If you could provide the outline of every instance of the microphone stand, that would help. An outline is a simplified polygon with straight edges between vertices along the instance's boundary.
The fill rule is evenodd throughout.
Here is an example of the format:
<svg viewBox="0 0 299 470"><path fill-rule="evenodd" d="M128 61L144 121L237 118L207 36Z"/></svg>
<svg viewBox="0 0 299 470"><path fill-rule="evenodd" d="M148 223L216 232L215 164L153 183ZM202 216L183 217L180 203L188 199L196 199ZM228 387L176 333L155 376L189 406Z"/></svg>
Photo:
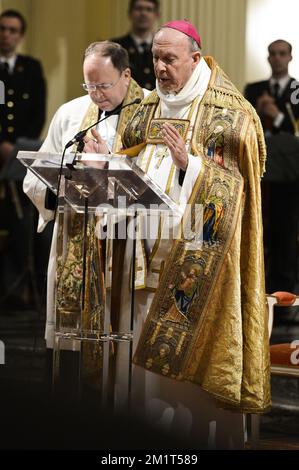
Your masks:
<svg viewBox="0 0 299 470"><path fill-rule="evenodd" d="M63 151L60 165L58 177L57 190L57 195L55 207L54 216L54 221L55 223L56 219L58 207L59 196L61 183L62 173L64 160L67 147L65 146Z"/></svg>

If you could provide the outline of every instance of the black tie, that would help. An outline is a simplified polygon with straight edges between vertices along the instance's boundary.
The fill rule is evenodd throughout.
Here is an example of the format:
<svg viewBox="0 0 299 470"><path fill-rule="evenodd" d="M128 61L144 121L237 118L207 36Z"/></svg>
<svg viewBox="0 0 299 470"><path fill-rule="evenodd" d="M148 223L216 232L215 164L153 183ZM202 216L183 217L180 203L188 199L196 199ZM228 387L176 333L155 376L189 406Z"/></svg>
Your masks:
<svg viewBox="0 0 299 470"><path fill-rule="evenodd" d="M277 100L279 96L280 86L278 82L275 82L273 86L273 96L275 100Z"/></svg>
<svg viewBox="0 0 299 470"><path fill-rule="evenodd" d="M122 106L122 102L121 104L117 106L114 110L109 111L105 111L105 118L107 118L111 116L112 115L119 115L121 110L120 109ZM103 110L102 112L99 108L98 115L98 120L100 120L103 114Z"/></svg>
<svg viewBox="0 0 299 470"><path fill-rule="evenodd" d="M105 111L105 117L113 115L119 115L121 110L120 109L122 106L122 102L121 104L117 106L117 107L110 111Z"/></svg>
<svg viewBox="0 0 299 470"><path fill-rule="evenodd" d="M5 70L3 71L9 72L9 66L8 62L4 61L5 62L1 62L0 67L1 65L1 70Z"/></svg>
<svg viewBox="0 0 299 470"><path fill-rule="evenodd" d="M148 51L148 46L147 42L143 42L140 44L140 48L141 47L143 52L141 53L144 55L146 55Z"/></svg>

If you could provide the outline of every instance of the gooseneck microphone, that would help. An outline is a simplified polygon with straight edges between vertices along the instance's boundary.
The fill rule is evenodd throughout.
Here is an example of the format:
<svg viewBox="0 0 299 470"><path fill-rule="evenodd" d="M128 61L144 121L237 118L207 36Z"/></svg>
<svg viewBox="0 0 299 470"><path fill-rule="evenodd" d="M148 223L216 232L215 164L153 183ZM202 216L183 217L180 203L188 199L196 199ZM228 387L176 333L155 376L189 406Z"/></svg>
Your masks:
<svg viewBox="0 0 299 470"><path fill-rule="evenodd" d="M97 125L108 118L112 115L118 114L121 110L129 106L131 106L135 104L139 104L141 101L140 97L135 99L135 100L122 106L120 105L117 107L115 109L111 114L109 114L102 118L97 121L90 126L85 129L80 131L75 135L73 139L72 139L66 144L65 149L66 149L75 144L76 143L80 143L84 138L89 129Z"/></svg>

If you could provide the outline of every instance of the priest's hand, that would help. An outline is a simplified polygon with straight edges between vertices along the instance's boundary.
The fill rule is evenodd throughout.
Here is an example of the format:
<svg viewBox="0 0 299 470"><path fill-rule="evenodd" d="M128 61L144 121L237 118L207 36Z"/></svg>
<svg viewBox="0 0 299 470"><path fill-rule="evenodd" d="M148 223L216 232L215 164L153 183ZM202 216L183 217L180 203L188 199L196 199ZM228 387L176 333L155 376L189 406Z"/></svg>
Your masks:
<svg viewBox="0 0 299 470"><path fill-rule="evenodd" d="M188 154L186 150L185 143L176 128L172 125L168 123L164 123L162 129L162 133L164 142L169 149L174 163L176 167L185 171L188 165Z"/></svg>
<svg viewBox="0 0 299 470"><path fill-rule="evenodd" d="M270 118L274 120L279 114L280 112L273 97L271 96L266 92L264 92L257 100L256 105L256 109L259 115L265 116Z"/></svg>
<svg viewBox="0 0 299 470"><path fill-rule="evenodd" d="M85 137L83 139L85 143L83 152L87 153L93 153L106 154L110 153L109 149L106 143L106 142L95 129L92 129L91 132L93 136L93 138Z"/></svg>

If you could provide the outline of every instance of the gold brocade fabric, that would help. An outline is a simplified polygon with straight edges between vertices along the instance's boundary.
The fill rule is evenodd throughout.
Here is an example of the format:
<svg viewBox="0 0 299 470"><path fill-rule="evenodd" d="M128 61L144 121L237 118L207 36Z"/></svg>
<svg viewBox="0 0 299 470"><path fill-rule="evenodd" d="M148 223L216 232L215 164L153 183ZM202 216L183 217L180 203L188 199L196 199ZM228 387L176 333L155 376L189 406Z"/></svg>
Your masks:
<svg viewBox="0 0 299 470"><path fill-rule="evenodd" d="M156 118L151 120L150 129L149 127L146 144L164 144L162 133L163 123L167 122L173 125L185 142L190 122L191 121L184 119L169 119Z"/></svg>
<svg viewBox="0 0 299 470"><path fill-rule="evenodd" d="M257 413L267 410L270 405L270 374L267 314L265 299L260 182L264 169L266 155L263 134L259 119L251 106L238 91L212 58L205 58L212 72L208 88L199 106L192 138L192 153L202 159L202 168L189 201L192 208L195 204L203 204L203 242L201 248L195 251L190 250L184 237L174 241L149 312L134 358L136 364L154 372L177 380L197 383L227 407L245 412ZM124 132L124 144L132 147L145 141L150 119L159 101L156 93L152 92L141 104ZM194 225L192 211L186 214Z"/></svg>
<svg viewBox="0 0 299 470"><path fill-rule="evenodd" d="M66 252L57 257L57 315L58 323L61 328L72 328L76 329L80 323L82 328L86 330L103 330L102 306L105 300L105 295L102 276L103 270L103 262L100 243L95 236L95 218L88 221L86 235L86 279L84 291L82 286L83 268L84 219L74 214L66 223L69 227L63 227L68 233L69 239ZM84 294L84 309L82 310L83 292ZM59 244L58 245L58 251L60 251Z"/></svg>

